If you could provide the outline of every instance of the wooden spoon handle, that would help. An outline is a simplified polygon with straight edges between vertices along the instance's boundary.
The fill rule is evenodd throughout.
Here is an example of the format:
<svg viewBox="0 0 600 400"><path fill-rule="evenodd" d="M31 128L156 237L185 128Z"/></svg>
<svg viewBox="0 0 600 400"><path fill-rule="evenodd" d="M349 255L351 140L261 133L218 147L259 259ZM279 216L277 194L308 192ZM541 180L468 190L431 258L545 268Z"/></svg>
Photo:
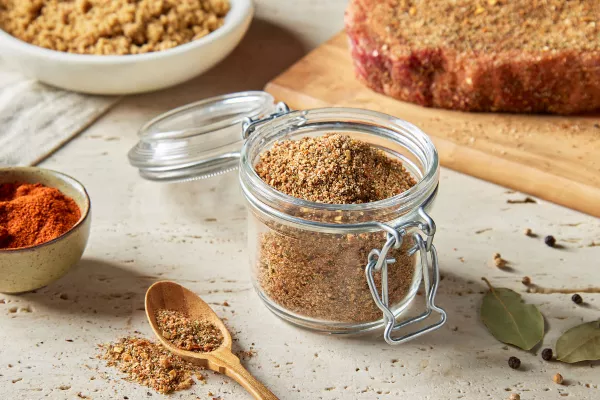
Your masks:
<svg viewBox="0 0 600 400"><path fill-rule="evenodd" d="M254 377L241 365L240 361L236 356L229 352L222 352L219 354L215 354L215 358L222 364L224 371L220 371L235 380L241 385L257 400L279 400L270 390Z"/></svg>
<svg viewBox="0 0 600 400"><path fill-rule="evenodd" d="M230 365L226 370L225 374L235 380L240 384L257 400L278 400L278 398L266 387L249 373L240 363L236 365Z"/></svg>

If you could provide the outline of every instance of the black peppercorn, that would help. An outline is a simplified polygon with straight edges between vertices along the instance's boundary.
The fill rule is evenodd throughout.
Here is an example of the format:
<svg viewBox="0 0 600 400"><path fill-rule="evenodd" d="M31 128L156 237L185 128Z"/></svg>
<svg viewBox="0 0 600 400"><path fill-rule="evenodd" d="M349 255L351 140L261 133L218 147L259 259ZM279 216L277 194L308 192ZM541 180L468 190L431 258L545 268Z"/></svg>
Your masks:
<svg viewBox="0 0 600 400"><path fill-rule="evenodd" d="M512 356L508 359L508 365L513 369L517 369L520 367L521 363L520 359L516 357Z"/></svg>
<svg viewBox="0 0 600 400"><path fill-rule="evenodd" d="M578 294L574 294L571 299L573 302L579 305L580 304L582 304L583 300L581 296Z"/></svg>
<svg viewBox="0 0 600 400"><path fill-rule="evenodd" d="M553 352L552 349L548 348L544 348L541 354L541 356L544 360L549 361L551 360L553 356Z"/></svg>
<svg viewBox="0 0 600 400"><path fill-rule="evenodd" d="M551 235L547 236L544 239L545 244L551 247L554 247L556 243L556 239Z"/></svg>

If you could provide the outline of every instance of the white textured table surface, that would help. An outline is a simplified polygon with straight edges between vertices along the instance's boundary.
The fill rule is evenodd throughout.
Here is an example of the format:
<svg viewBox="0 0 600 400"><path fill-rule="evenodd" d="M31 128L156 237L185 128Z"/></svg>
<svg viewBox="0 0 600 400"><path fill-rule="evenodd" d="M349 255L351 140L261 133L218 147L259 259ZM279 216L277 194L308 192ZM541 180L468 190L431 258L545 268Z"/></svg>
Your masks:
<svg viewBox="0 0 600 400"><path fill-rule="evenodd" d="M75 270L56 283L36 292L17 296L0 295L0 372L0 399L77 399L79 395L94 399L151 399L164 397L145 388L119 379L121 375L94 358L97 344L113 340L137 330L150 337L143 310L143 294L152 281L161 277L179 281L215 305L227 301L231 307L214 306L219 315L227 318L240 350L254 348L257 354L243 363L283 399L506 399L512 391L520 393L522 399L600 399L600 363L585 363L575 366L545 362L538 356L502 345L490 336L479 320L478 310L484 288L480 278L486 276L495 284L524 292L520 279L527 274L539 285L554 287L600 286L599 266L600 248L587 246L592 242L600 243L600 220L550 204L506 204L508 198L523 198L503 188L443 169L441 187L434 214L438 227L436 240L444 276L436 302L448 311L450 321L439 331L402 346L390 347L377 336L362 338L332 337L301 330L279 320L264 307L251 287L246 252L246 212L235 173L208 180L184 184L164 185L143 181L127 162L126 153L136 142L136 129L148 119L171 108L218 93L260 88L274 75L305 52L340 29L344 1L267 1L259 1L258 18L244 42L226 62L205 76L170 90L126 99L100 121L41 165L69 173L83 182L91 193L93 213L92 235L84 258ZM524 294L525 300L537 304L548 321L544 346L550 346L565 329L600 316L600 295L584 295L589 307L577 307L567 295ZM201 398L246 399L250 397L234 381L209 373L207 384L176 394L171 398ZM521 233L527 226L541 235L553 234L565 248L551 249L539 238L528 238ZM504 272L490 265L493 252L499 252L512 263L513 272ZM524 366L515 371L506 366L510 355L519 356ZM568 384L559 386L551 381L554 373L561 372ZM12 307L30 307L31 312L9 312Z"/></svg>

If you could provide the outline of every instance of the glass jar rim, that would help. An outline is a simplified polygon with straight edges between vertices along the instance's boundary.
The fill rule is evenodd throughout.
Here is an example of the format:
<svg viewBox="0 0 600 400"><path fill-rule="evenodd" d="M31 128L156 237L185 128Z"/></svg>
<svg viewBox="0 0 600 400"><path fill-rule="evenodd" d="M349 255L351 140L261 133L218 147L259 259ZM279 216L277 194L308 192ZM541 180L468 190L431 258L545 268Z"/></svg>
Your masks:
<svg viewBox="0 0 600 400"><path fill-rule="evenodd" d="M383 113L357 108L330 107L307 110L292 111L279 117L260 124L253 132L245 142L241 152L240 180L248 198L248 191L250 187L256 201L281 203L303 208L321 211L356 212L374 212L392 207L399 207L408 212L426 201L437 188L439 165L439 160L436 148L430 138L416 126L404 120ZM291 196L277 190L262 180L257 173L250 159L250 152L260 145L266 132L273 131L292 121L297 121L298 126L304 125L307 118L328 118L332 121L348 118L351 125L353 119L359 119L364 122L371 122L374 129L378 126L392 129L397 137L388 133L385 137L400 144L417 157L416 150L422 153L425 170L416 185L398 195L374 202L353 204L332 204L315 202ZM410 148L400 141L400 137L410 140L415 147ZM365 130L365 133L372 133ZM402 132L402 137L398 131Z"/></svg>

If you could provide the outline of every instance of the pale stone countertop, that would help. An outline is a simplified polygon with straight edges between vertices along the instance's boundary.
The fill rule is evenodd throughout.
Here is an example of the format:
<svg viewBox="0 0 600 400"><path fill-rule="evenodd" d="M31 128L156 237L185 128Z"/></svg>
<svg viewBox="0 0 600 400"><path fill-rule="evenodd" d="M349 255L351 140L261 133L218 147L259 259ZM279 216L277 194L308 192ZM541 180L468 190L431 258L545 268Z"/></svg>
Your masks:
<svg viewBox="0 0 600 400"><path fill-rule="evenodd" d="M127 162L126 153L136 142L136 129L148 119L171 108L218 93L261 88L270 78L341 28L344 1L293 1L261 0L258 7L258 16L241 46L222 65L202 77L170 90L126 98L101 120L41 165L63 171L83 181L91 196L93 212L92 234L85 256L77 268L57 282L36 292L18 296L0 295L0 365L0 399L77 399L78 393L92 399L155 399L164 397L138 385L121 380L119 373L96 359L96 344L113 340L137 330L150 337L143 310L143 294L151 282L159 277L176 280L204 297L228 323L238 340L236 346L247 351L252 345L257 354L243 364L283 399L507 399L511 391L521 393L521 399L600 399L600 364L588 362L575 366L543 361L540 356L504 346L491 337L479 320L478 310L484 288L480 278L485 276L498 286L507 286L524 294L521 278L526 274L539 284L548 287L600 286L600 247L587 247L593 241L600 243L600 220L541 201L536 204L507 204L505 200L524 196L494 185L444 169L434 215L439 230L435 238L444 276L436 302L448 311L450 321L440 330L402 346L387 346L378 335L371 338L332 337L301 330L279 320L264 307L251 287L246 251L246 211L235 173L192 183L166 185L143 181ZM568 295L523 294L527 301L537 304L546 317L548 331L542 347L550 346L566 328L599 317L600 295L584 294L588 307L575 306ZM176 399L200 398L245 399L250 398L236 382L210 373L206 384L171 396ZM528 226L540 235L553 234L565 248L555 250L544 245L542 238L527 238L522 232ZM492 253L499 252L510 261L514 272L505 272L491 266ZM510 355L521 357L523 367L515 372L506 365ZM568 383L560 387L551 381L556 372L562 373ZM32 312L8 312L14 307L30 307ZM231 307L219 306L226 300Z"/></svg>

